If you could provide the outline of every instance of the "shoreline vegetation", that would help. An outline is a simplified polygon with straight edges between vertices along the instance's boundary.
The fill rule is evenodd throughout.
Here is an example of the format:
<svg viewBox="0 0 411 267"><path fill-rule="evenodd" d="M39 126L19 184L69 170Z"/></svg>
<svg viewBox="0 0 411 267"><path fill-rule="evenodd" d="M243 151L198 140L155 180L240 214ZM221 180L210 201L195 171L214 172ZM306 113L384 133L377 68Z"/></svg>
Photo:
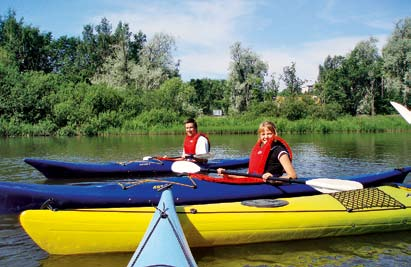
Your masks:
<svg viewBox="0 0 411 267"><path fill-rule="evenodd" d="M12 9L5 16L0 18L0 137L34 136L93 136L116 135L175 135L184 133L183 123L188 117L196 118L202 132L209 134L254 134L262 121L269 120L276 124L280 134L331 133L366 133L410 131L410 127L395 111L389 101L396 101L410 108L410 80L406 73L410 73L411 59L405 57L411 50L411 18L400 19L396 24L388 41L380 53L375 37L361 41L346 55L327 56L319 67L318 79L312 84L298 77L296 62L284 67L281 74L270 73L268 64L256 53L239 42L235 42L229 47L230 61L226 79L217 80L209 78L182 80L179 68L180 60L173 54L177 47L175 37L165 33L158 33L149 38L142 32L132 33L127 23L120 22L115 29L105 17L98 25L89 24L84 26L82 36L76 37L63 36L55 39L51 32L43 32L18 18Z"/></svg>
<svg viewBox="0 0 411 267"><path fill-rule="evenodd" d="M358 116L354 117L348 116L341 117L335 120L316 119L304 119L292 121L283 118L263 117L252 117L246 116L230 117L232 116L223 117L203 116L196 118L199 125L199 130L207 134L255 134L259 124L263 121L268 120L273 121L279 130L279 134L300 134L315 133L320 134L343 133L371 133L394 132L404 132L411 131L411 127L398 115L379 115L375 116ZM96 133L95 136L124 135L178 135L184 133L183 124L184 119L180 121L172 122L165 124L141 125L134 128L130 127L130 123L126 123L121 127L105 129ZM51 136L63 136L57 131L50 133L44 125L14 125L13 129L8 128L3 124L0 128L3 137L12 137ZM80 131L71 136L87 136Z"/></svg>
<svg viewBox="0 0 411 267"><path fill-rule="evenodd" d="M323 134L336 133L368 133L391 132L402 132L411 131L411 127L398 115L378 115L376 116L363 116L353 117L349 116L341 117L333 121L322 119L303 119L295 121L291 121L283 118L261 117L257 118L248 118L247 116L239 117L211 117L207 116L196 118L200 131L209 134L255 134L259 125L262 121L269 120L275 123L280 134L294 134L317 133ZM122 129L111 129L100 134L100 135L123 134L168 135L180 134L184 133L182 123L177 123L165 127L159 126L153 126L149 127L145 130L139 131L129 131Z"/></svg>

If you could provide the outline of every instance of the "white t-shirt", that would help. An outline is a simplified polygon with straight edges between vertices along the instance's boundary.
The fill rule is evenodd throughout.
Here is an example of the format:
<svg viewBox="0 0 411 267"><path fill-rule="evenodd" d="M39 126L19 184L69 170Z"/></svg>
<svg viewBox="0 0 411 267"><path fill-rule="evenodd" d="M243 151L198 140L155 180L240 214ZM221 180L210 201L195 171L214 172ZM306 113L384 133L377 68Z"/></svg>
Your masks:
<svg viewBox="0 0 411 267"><path fill-rule="evenodd" d="M200 136L197 141L196 148L195 150L197 155L202 154L204 154L209 153L210 149L209 143L208 140L204 136Z"/></svg>

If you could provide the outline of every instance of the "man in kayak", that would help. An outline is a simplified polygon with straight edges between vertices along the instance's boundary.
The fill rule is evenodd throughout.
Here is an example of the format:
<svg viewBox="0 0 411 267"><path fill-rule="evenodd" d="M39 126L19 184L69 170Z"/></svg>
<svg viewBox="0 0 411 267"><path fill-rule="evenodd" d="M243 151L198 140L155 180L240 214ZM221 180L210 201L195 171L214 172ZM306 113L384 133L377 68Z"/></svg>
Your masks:
<svg viewBox="0 0 411 267"><path fill-rule="evenodd" d="M210 151L210 143L208 137L204 134L198 132L198 128L197 123L193 118L190 118L185 121L185 127L186 135L183 146L183 152L182 157L186 159L193 159L196 161L200 161L198 156L203 155L207 155Z"/></svg>
<svg viewBox="0 0 411 267"><path fill-rule="evenodd" d="M259 139L251 151L248 173L253 174L262 175L263 180L266 181L271 177L289 178L294 179L298 177L292 163L292 152L288 144L282 138L278 137L275 124L269 121L261 123L258 130ZM219 167L218 172L221 175L225 170Z"/></svg>

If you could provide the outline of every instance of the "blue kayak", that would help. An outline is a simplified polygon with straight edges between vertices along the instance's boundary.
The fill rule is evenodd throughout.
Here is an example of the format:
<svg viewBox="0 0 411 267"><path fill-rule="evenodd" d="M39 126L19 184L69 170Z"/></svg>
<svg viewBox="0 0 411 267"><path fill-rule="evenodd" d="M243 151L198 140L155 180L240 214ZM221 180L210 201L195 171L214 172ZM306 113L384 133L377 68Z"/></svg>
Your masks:
<svg viewBox="0 0 411 267"><path fill-rule="evenodd" d="M284 184L279 186L270 184L227 184L183 177L173 177L161 179L140 179L132 180L122 183L117 182L103 183L84 183L72 185L54 185L8 182L0 182L0 213L18 213L24 210L44 208L61 209L76 208L125 207L148 206L157 205L161 195L157 190L162 187L173 183L173 192L175 205L214 203L236 201L251 199L287 197L318 194L321 192L306 184ZM382 172L345 177L333 177L356 181L367 187L390 183L402 183L407 175L411 171L411 167L403 167ZM316 178L298 178L299 181L312 180Z"/></svg>
<svg viewBox="0 0 411 267"><path fill-rule="evenodd" d="M176 161L175 158L150 157L149 159L136 161L122 162L87 163L79 162L70 162L32 158L25 158L24 161L38 170L48 179L64 179L87 178L129 177L168 174L172 173L171 169L171 165ZM249 157L241 157L243 158L223 159L213 159L204 164L199 163L200 166L204 168L237 168L248 167Z"/></svg>
<svg viewBox="0 0 411 267"><path fill-rule="evenodd" d="M178 217L176 211L171 190L172 189L166 189L161 195L160 201L149 225L142 239L127 266L129 267L150 266L182 266L193 267L197 266L186 239Z"/></svg>

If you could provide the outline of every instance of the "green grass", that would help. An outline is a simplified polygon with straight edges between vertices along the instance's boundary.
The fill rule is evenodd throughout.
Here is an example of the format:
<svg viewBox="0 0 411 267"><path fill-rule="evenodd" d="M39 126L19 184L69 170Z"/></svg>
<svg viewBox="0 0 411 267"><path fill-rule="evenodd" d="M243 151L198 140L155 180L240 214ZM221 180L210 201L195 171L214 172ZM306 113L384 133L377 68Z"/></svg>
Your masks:
<svg viewBox="0 0 411 267"><path fill-rule="evenodd" d="M279 133L288 133L292 134L309 133L336 133L340 132L349 133L369 133L384 132L407 131L411 131L411 126L404 121L400 116L394 115L379 116L342 117L333 121L329 121L321 119L306 119L295 121L289 121L283 118L256 117L251 119L249 116L225 117L216 117L206 116L197 118L200 131L211 134L252 134L256 133L258 127L261 122L265 120L272 120L276 125ZM177 123L170 126L154 125L148 125L144 131L121 131L120 129L116 130L124 134L180 134L184 132L184 128L182 123Z"/></svg>
<svg viewBox="0 0 411 267"><path fill-rule="evenodd" d="M407 124L399 115L381 115L375 116L341 117L336 120L330 121L322 119L304 119L296 121L290 121L283 118L255 117L248 115L242 116L218 117L208 116L204 116L197 118L200 131L209 134L255 134L261 121L270 120L276 124L279 134L284 134L319 133L323 134L334 133L367 133L390 132L411 131L411 125ZM164 124L158 123L143 123L135 119L131 121L126 121L121 128L109 128L103 131L99 131L97 135L171 135L184 134L183 118L178 122ZM85 132L81 127L63 131L65 129L55 129L48 123L44 123L35 125L27 124L20 124L13 122L3 122L0 126L0 136L42 136L65 135L80 135Z"/></svg>

